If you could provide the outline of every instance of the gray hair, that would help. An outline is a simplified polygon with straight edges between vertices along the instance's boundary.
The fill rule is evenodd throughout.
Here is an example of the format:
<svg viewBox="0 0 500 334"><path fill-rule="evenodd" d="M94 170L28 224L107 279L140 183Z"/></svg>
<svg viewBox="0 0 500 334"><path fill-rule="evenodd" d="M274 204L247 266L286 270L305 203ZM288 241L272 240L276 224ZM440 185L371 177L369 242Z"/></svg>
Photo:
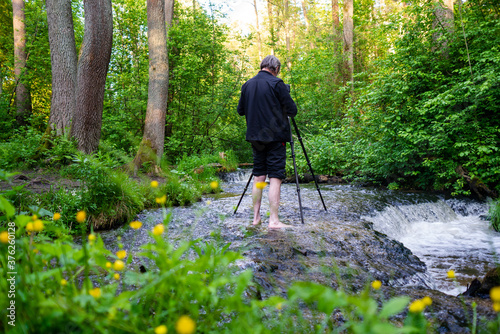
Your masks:
<svg viewBox="0 0 500 334"><path fill-rule="evenodd" d="M262 69L266 68L276 73L277 75L280 71L281 65L281 63L277 57L273 55L267 55L262 61L260 65L260 69Z"/></svg>

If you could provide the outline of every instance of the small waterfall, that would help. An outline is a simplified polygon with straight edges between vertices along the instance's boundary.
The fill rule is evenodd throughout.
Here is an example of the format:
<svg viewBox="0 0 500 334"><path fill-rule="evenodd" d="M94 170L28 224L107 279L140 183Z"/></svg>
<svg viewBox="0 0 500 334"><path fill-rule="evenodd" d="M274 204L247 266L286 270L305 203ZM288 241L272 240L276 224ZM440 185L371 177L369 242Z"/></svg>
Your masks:
<svg viewBox="0 0 500 334"><path fill-rule="evenodd" d="M252 173L252 169L248 169L239 169L233 172L225 173L221 173L219 174L219 178L223 181L229 183L234 183L247 182L250 177Z"/></svg>
<svg viewBox="0 0 500 334"><path fill-rule="evenodd" d="M449 294L456 295L465 291L466 285L476 278L482 279L485 273L498 263L498 255L500 251L500 234L491 229L488 221L482 218L488 212L488 204L458 199L445 200L439 199L435 201L430 201L414 204L390 204L380 211L362 217L373 223L375 229L401 242L423 261L427 264L429 275L433 278L432 287ZM451 285L447 275L447 270L455 270L459 286Z"/></svg>

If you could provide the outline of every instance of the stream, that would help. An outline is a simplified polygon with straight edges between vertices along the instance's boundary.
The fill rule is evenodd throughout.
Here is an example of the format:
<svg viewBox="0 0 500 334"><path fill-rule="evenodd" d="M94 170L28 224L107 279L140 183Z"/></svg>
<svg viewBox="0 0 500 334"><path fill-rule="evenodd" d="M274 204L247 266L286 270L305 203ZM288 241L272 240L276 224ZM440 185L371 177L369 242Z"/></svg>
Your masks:
<svg viewBox="0 0 500 334"><path fill-rule="evenodd" d="M346 235L331 243L345 254L348 263L353 259L361 263L362 268L368 260L383 264L377 270L365 269L377 278L380 272L397 270L400 264L394 263L395 269L387 268L383 258L366 260L357 258L369 253L368 247L373 247L349 224L369 225L375 230L401 243L419 259L406 261L412 269L387 281L393 286L403 286L414 285L437 290L455 296L466 290L467 284L476 277L481 280L485 273L497 262L496 255L500 249L500 234L493 231L484 217L488 210L488 205L470 200L446 199L440 196L422 193L394 191L346 185L319 185L328 211L324 210L316 188L313 183L300 185L305 224L301 225L296 184L283 184L281 197L280 220L295 227L291 232L295 245L300 243L317 228L338 236L340 229ZM202 201L188 207L178 207L167 209L173 215L168 227L168 237L173 243L188 239L215 240L231 244L231 249L240 250L246 258L238 264L243 268L258 268L263 261L255 259L258 254L266 256L261 248L253 246L256 242L265 246L269 235L282 232L267 231L268 189L264 190L261 211L264 223L258 228L251 228L252 207L250 186L236 214L232 215L250 175L249 169L236 172L223 175L222 193L204 197ZM107 244L112 245L119 234L130 250L137 251L140 245L151 240L146 231L163 219L163 210L150 210L142 213L137 217L146 225L138 235L126 227L100 233ZM291 245L291 249L303 248L318 253L312 243L296 246ZM455 270L456 282L447 279L447 270ZM344 244L352 245L353 250L348 250ZM389 249L394 246L381 246ZM301 229L304 236L301 241ZM333 240L330 236L323 238ZM421 266L419 260L426 264Z"/></svg>

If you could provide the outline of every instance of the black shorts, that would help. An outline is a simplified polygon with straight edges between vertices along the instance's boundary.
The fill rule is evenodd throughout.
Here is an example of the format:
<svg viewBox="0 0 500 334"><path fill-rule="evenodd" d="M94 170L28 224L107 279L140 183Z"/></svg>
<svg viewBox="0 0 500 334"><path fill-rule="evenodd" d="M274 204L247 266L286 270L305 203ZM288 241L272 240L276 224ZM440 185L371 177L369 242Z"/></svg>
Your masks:
<svg viewBox="0 0 500 334"><path fill-rule="evenodd" d="M251 142L253 150L253 159L254 163L253 172L253 176L259 176L266 175L270 178L274 178L285 179L286 153L286 142Z"/></svg>

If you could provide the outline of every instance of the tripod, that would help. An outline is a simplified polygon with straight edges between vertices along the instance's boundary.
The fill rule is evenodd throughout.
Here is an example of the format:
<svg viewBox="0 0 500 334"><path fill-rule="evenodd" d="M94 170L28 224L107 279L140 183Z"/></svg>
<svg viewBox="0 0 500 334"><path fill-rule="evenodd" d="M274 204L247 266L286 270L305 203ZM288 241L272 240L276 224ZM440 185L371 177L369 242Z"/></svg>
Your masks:
<svg viewBox="0 0 500 334"><path fill-rule="evenodd" d="M316 188L318 192L325 211L328 211L325 204L318 184L312 167L304 145L299 131L295 121L293 117L289 117L289 123L293 123L294 128L300 143L310 171L315 183ZM290 144L294 169L297 192L299 203L300 212L301 220L302 224L304 224L303 212L303 208L302 208L300 191L298 175L295 156L294 143L291 127L290 125ZM251 174L249 179L242 194L233 214L237 214L236 213L243 198L253 177L253 174Z"/></svg>

